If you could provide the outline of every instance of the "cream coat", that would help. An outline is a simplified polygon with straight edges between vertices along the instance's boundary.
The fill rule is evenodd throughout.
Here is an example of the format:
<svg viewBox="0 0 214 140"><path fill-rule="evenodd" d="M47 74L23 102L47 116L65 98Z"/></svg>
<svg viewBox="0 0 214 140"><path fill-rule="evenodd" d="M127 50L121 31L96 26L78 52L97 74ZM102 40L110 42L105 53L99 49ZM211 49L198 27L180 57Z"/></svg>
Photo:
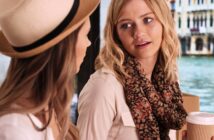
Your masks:
<svg viewBox="0 0 214 140"><path fill-rule="evenodd" d="M100 69L93 74L83 89L80 94L78 106L79 116L77 124L80 134L80 139L83 140L138 140L137 134L136 130L135 125L130 112L125 100L123 88L119 81L115 78L114 74L110 70L104 69Z"/></svg>

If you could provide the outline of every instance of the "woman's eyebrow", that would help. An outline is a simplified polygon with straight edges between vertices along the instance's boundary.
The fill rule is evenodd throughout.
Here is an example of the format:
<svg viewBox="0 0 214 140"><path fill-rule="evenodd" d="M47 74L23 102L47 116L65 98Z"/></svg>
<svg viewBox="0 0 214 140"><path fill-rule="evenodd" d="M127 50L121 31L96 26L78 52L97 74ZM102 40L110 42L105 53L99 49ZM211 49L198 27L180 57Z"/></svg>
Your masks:
<svg viewBox="0 0 214 140"><path fill-rule="evenodd" d="M121 23L120 22L131 20L128 18L122 18L120 19L119 19L117 23ZM140 16L140 18L147 16L151 14L153 14L153 12L148 12Z"/></svg>
<svg viewBox="0 0 214 140"><path fill-rule="evenodd" d="M153 12L150 12L146 13L140 16L141 18L147 16L151 14L153 14Z"/></svg>

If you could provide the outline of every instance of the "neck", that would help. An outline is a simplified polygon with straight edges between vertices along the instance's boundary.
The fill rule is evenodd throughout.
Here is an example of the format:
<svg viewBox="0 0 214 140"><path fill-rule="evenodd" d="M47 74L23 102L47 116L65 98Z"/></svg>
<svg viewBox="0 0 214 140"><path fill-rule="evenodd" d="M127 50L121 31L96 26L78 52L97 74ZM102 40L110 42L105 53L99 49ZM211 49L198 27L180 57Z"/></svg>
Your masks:
<svg viewBox="0 0 214 140"><path fill-rule="evenodd" d="M150 80L151 80L152 73L157 60L157 56L153 57L151 57L140 59L139 60L140 63L142 68L141 70L145 72L143 73L145 73L147 78Z"/></svg>

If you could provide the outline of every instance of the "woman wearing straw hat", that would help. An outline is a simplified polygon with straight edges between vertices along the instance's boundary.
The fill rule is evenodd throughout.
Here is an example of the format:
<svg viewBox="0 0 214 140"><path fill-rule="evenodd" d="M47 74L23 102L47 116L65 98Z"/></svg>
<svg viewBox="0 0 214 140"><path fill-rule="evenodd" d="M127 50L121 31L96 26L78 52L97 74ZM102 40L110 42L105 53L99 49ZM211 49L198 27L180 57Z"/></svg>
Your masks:
<svg viewBox="0 0 214 140"><path fill-rule="evenodd" d="M78 132L74 126L70 122L69 117L70 101L72 97L72 83L75 75L78 71L84 57L86 49L91 43L88 39L87 35L90 29L90 24L89 17L98 5L100 0L52 0L51 2L48 0L18 0L14 1L0 0L0 52L12 58L6 78L0 88L0 139L9 140L57 140L67 140L78 139Z"/></svg>

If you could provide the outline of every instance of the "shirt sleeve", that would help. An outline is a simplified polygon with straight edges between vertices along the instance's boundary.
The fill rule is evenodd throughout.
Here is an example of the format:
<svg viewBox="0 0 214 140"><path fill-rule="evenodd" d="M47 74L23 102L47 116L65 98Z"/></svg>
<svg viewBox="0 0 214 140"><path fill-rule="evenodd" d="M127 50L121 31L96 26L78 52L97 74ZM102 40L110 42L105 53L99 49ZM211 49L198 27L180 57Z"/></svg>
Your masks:
<svg viewBox="0 0 214 140"><path fill-rule="evenodd" d="M108 79L96 78L94 79L90 79L84 88L80 95L78 107L79 115L77 123L77 126L79 130L80 136L80 140L106 140L108 136L108 134L113 122L115 114L115 107L114 88L111 83L112 81Z"/></svg>

